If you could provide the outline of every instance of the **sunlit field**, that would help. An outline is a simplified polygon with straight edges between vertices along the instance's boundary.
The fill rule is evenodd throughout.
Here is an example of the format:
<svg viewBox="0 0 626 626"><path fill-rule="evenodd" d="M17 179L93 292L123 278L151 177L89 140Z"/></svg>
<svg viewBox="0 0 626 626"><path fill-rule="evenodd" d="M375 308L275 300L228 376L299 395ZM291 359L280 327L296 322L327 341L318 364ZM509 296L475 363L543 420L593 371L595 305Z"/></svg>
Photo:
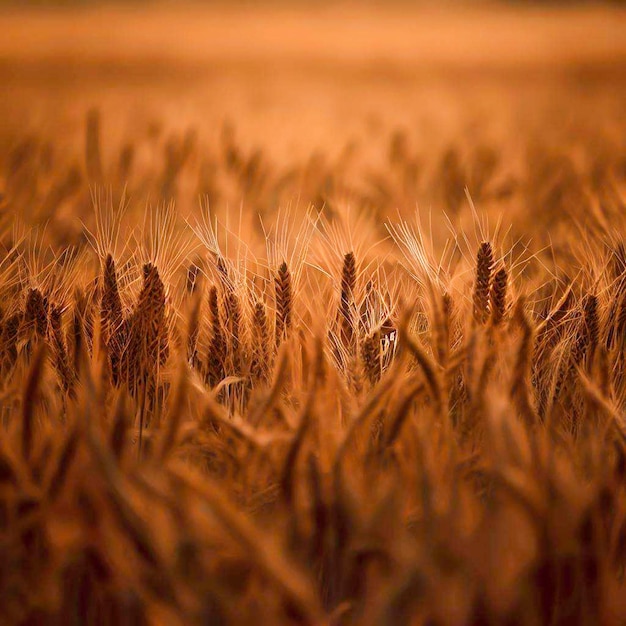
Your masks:
<svg viewBox="0 0 626 626"><path fill-rule="evenodd" d="M150 3L0 9L0 447L0 624L412 626L626 624L626 11L616 5L528 6L521 2L437 7L403 4L154 5Z"/></svg>

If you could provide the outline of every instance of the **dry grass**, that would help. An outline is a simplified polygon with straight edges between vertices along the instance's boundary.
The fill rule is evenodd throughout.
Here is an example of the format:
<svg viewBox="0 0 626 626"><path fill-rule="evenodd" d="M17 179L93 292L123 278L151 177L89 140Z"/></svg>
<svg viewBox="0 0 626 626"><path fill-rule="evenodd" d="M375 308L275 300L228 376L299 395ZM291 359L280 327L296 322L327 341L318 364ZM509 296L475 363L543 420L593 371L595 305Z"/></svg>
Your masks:
<svg viewBox="0 0 626 626"><path fill-rule="evenodd" d="M494 93L476 94L468 84L457 87L468 98L455 108L446 89L436 96L453 117L433 128L389 125L404 88L387 98L380 118L367 120L354 138L330 140L308 156L278 150L267 135L250 147L228 122L209 137L199 129L171 131L146 116L118 142L106 134L114 119L107 109L80 108L80 133L68 144L64 123L0 131L0 603L1 624L442 624L618 624L626 622L626 152L622 81L609 93L604 80L555 73L560 96L539 77L513 88L515 125ZM500 77L494 92L503 94L511 84ZM589 79L598 92L579 93ZM417 200L434 208L415 213Z"/></svg>

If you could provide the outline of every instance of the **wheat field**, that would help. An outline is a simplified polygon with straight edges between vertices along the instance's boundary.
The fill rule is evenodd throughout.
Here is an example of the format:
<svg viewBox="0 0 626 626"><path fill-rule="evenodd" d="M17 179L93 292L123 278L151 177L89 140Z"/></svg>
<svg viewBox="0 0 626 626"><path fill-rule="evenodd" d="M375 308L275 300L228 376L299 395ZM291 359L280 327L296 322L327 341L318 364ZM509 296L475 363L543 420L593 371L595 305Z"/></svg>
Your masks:
<svg viewBox="0 0 626 626"><path fill-rule="evenodd" d="M443 12L401 6L395 9L207 8L4 9L1 13L0 71L0 383L0 624L412 626L626 624L626 44L621 40L626 14L619 7L462 9Z"/></svg>

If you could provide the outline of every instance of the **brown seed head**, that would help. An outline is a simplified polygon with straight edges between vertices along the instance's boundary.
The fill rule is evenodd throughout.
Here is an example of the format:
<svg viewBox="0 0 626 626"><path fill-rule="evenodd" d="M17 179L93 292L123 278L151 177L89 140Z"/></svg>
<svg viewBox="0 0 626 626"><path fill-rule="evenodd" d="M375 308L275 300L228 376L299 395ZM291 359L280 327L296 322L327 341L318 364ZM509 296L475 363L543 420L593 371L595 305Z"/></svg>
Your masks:
<svg viewBox="0 0 626 626"><path fill-rule="evenodd" d="M476 278L475 282L473 300L473 316L474 322L480 325L484 325L488 319L489 311L489 295L493 262L493 253L491 243L487 242L483 242L480 247L477 256Z"/></svg>

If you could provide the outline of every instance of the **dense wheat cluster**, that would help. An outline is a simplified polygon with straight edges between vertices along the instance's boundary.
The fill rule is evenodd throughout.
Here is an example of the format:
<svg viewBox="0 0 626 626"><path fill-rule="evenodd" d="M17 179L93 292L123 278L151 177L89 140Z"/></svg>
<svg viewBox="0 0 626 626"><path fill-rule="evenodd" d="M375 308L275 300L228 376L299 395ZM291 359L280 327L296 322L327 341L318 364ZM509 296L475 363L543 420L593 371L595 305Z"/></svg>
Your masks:
<svg viewBox="0 0 626 626"><path fill-rule="evenodd" d="M498 126L464 109L449 140L431 141L427 131L370 120L369 131L337 150L288 155L240 139L237 121L221 124L207 140L202 125L182 132L145 118L121 142L108 136L115 119L104 107L81 111L78 140L68 148L66 126L15 126L0 133L0 587L0 624L149 624L466 625L626 624L626 148L623 97L586 99L583 78L562 88L572 97L523 96L536 107Z"/></svg>

